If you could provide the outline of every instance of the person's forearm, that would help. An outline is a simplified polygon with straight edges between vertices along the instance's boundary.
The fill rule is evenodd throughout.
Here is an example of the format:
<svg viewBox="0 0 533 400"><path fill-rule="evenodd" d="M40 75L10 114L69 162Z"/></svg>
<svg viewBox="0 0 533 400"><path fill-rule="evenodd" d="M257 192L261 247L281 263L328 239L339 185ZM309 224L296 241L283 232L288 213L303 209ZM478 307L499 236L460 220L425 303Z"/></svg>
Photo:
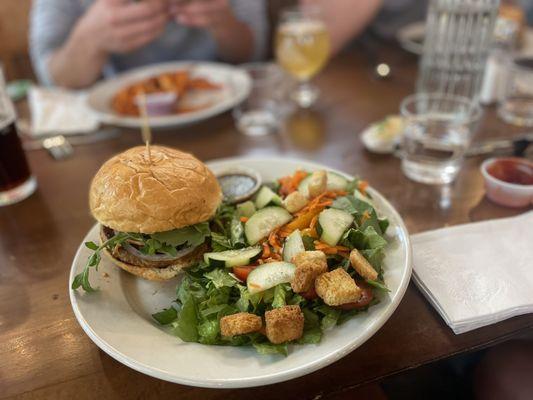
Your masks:
<svg viewBox="0 0 533 400"><path fill-rule="evenodd" d="M83 24L83 20L80 20L73 30L67 41L53 53L49 61L48 67L52 80L56 85L71 88L82 88L90 85L96 81L101 75L102 68L107 59L107 55L98 48L97 44Z"/></svg>
<svg viewBox="0 0 533 400"><path fill-rule="evenodd" d="M233 17L226 22L220 24L215 28L211 30L212 34L217 45L218 54L221 59L228 62L237 63L249 61L251 60L253 53L254 40L252 31L246 24Z"/></svg>

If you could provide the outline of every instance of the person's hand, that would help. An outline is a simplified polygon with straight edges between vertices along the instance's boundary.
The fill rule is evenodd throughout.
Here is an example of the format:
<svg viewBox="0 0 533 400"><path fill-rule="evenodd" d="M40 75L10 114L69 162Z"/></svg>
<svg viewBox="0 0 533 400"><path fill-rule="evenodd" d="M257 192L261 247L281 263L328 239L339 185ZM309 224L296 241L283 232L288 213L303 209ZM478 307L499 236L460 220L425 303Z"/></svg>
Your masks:
<svg viewBox="0 0 533 400"><path fill-rule="evenodd" d="M135 2L128 0L96 0L80 21L80 27L88 41L101 53L125 53L133 51L149 43L160 35L169 19L168 6L167 0L143 0Z"/></svg>
<svg viewBox="0 0 533 400"><path fill-rule="evenodd" d="M236 19L230 4L228 0L171 0L170 7L170 11L178 24L186 26L211 30L215 30L221 28L229 22L232 22Z"/></svg>

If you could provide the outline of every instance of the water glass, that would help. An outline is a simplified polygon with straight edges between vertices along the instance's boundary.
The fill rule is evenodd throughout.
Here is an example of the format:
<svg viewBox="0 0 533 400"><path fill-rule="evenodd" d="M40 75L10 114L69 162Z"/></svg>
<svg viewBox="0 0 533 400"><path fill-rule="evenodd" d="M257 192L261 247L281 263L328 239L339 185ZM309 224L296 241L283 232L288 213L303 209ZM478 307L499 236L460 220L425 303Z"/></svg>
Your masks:
<svg viewBox="0 0 533 400"><path fill-rule="evenodd" d="M283 101L285 96L284 73L276 64L270 63L251 63L240 66L250 76L252 84L251 92L246 100L245 100L233 110L233 116L237 127L241 133L250 136L261 136L276 132L280 127L280 119L283 109Z"/></svg>
<svg viewBox="0 0 533 400"><path fill-rule="evenodd" d="M504 98L500 103L498 109L499 116L505 121L514 125L530 127L533 126L533 58L518 58L514 60L511 68L506 88L506 92Z"/></svg>
<svg viewBox="0 0 533 400"><path fill-rule="evenodd" d="M430 184L447 184L453 181L460 170L464 156L481 115L481 109L478 103L465 97L435 93L431 94L415 94L404 99L401 104L401 113L405 120L405 127L402 143L402 169L406 176L415 181Z"/></svg>
<svg viewBox="0 0 533 400"><path fill-rule="evenodd" d="M488 54L493 38L494 26L498 10L499 0L430 0L426 20L426 28L423 52L420 62L417 89L419 93L437 92L474 98L478 97Z"/></svg>

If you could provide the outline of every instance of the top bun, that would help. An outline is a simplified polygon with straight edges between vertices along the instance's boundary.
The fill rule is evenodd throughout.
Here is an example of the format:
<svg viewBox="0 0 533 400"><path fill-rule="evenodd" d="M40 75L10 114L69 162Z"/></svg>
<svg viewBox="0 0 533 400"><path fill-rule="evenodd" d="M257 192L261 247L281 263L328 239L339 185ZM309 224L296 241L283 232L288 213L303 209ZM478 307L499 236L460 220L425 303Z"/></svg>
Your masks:
<svg viewBox="0 0 533 400"><path fill-rule="evenodd" d="M166 231L187 226L206 221L214 215L222 197L221 189L216 178L207 166L190 154L171 148L159 146L151 146L151 163L148 159L146 148L139 145L113 157L104 163L93 179L90 187L89 202L92 214L100 223L117 231L143 233L147 234Z"/></svg>

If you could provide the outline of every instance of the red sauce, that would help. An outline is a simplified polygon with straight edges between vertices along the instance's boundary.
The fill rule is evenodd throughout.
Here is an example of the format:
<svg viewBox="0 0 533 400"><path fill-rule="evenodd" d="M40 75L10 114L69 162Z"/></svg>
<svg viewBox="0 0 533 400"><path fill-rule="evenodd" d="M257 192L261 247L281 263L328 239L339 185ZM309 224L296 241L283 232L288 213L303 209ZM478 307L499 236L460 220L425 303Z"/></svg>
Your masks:
<svg viewBox="0 0 533 400"><path fill-rule="evenodd" d="M487 172L496 179L509 183L521 185L533 185L533 163L525 159L513 158L509 158L505 159L498 159L487 167Z"/></svg>

